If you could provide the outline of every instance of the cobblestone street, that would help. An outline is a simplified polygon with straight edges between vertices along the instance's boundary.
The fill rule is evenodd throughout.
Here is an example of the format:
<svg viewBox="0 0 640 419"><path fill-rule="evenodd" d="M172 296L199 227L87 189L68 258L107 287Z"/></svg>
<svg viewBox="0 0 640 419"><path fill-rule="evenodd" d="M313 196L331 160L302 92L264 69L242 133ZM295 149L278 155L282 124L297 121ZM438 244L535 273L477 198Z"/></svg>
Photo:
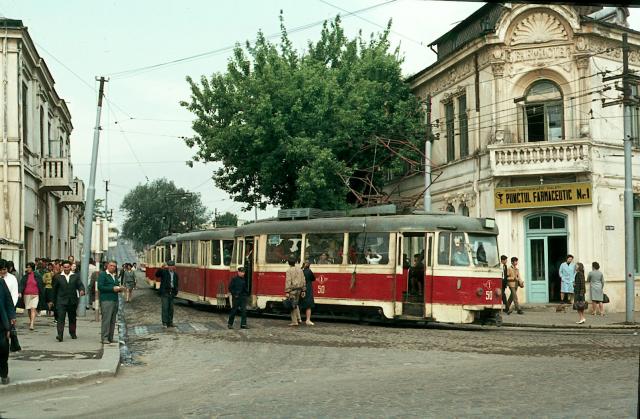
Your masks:
<svg viewBox="0 0 640 419"><path fill-rule="evenodd" d="M122 367L116 378L67 387L42 391L26 406L24 393L3 396L2 417L71 416L112 417L116 415L131 417L223 416L244 417L636 417L639 338L633 331L570 332L493 329L478 331L445 330L420 327L414 328L317 321L315 327L288 328L285 318L259 317L249 318L250 330L226 330L226 314L212 309L176 304L176 329L167 331L159 326L159 300L155 292L139 289L127 309L129 342L134 364Z"/></svg>

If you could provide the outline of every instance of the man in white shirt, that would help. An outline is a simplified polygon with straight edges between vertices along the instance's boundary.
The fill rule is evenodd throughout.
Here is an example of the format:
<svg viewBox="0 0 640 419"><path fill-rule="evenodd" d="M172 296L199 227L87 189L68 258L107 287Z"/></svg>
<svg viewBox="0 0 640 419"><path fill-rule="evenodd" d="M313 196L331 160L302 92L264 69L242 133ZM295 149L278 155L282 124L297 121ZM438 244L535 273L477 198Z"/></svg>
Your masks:
<svg viewBox="0 0 640 419"><path fill-rule="evenodd" d="M16 277L12 274L8 273L7 266L7 261L3 259L0 259L0 276L5 282L10 292L13 301L14 307L17 305L18 299L18 282Z"/></svg>

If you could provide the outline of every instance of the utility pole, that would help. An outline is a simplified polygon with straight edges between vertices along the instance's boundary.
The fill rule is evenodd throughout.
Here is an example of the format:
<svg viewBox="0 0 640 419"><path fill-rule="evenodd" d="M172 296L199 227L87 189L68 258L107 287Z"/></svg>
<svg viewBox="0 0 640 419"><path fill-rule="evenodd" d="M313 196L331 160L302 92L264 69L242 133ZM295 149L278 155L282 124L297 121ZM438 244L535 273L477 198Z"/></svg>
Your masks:
<svg viewBox="0 0 640 419"><path fill-rule="evenodd" d="M109 180L106 180L104 181L105 185L105 199L104 201L105 217L109 222L108 209L108 194L109 190L108 186L109 184Z"/></svg>
<svg viewBox="0 0 640 419"><path fill-rule="evenodd" d="M425 186L423 207L424 205L424 212L431 212L431 150L432 142L431 109L431 95L427 95L425 100L426 106L426 130L425 151L424 186Z"/></svg>
<svg viewBox="0 0 640 419"><path fill-rule="evenodd" d="M101 129L100 124L103 98L104 94L104 85L107 80L105 77L99 77L99 84L98 100L94 133L90 171L90 177L88 186L85 210L84 215L85 225L83 239L83 251L81 265L81 277L85 290L88 290L88 279L87 275L91 250L92 237L93 217L95 206L95 183L100 131ZM86 307L87 295L80 297L80 305L78 309L78 314L82 317L86 315Z"/></svg>
<svg viewBox="0 0 640 419"><path fill-rule="evenodd" d="M214 208L214 228L217 228L217 208Z"/></svg>
<svg viewBox="0 0 640 419"><path fill-rule="evenodd" d="M603 103L603 107L623 104L624 143L624 160L625 176L624 199L625 247L625 261L626 323L634 323L635 277L633 214L632 165L632 149L633 137L631 121L632 106L637 105L637 100L632 98L630 81L640 82L640 77L630 74L628 65L629 57L628 34L623 32L622 39L623 67L622 75L604 77L603 82L622 78L622 98L608 103Z"/></svg>

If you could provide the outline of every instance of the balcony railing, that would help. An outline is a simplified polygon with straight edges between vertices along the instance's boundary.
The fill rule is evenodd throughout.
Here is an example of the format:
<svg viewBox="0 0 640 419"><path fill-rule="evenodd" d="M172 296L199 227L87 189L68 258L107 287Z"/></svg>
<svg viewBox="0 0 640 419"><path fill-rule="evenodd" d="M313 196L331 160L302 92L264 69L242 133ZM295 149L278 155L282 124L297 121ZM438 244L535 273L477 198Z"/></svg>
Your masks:
<svg viewBox="0 0 640 419"><path fill-rule="evenodd" d="M48 191L71 191L70 167L68 158L42 158L42 178L41 189Z"/></svg>
<svg viewBox="0 0 640 419"><path fill-rule="evenodd" d="M489 146L491 168L494 176L533 175L552 173L567 173L590 172L592 167L591 154L591 142L584 140L576 141L546 142L507 144L497 144Z"/></svg>
<svg viewBox="0 0 640 419"><path fill-rule="evenodd" d="M76 205L84 203L84 184L82 180L75 178L71 183L71 191L62 191L59 203L61 205Z"/></svg>

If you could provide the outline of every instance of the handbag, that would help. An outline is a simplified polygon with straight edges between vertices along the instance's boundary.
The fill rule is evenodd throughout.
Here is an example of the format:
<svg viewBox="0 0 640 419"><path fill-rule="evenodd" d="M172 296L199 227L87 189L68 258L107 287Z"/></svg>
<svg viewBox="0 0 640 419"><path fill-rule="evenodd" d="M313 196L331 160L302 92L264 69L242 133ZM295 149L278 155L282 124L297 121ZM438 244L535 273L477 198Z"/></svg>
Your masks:
<svg viewBox="0 0 640 419"><path fill-rule="evenodd" d="M21 346L20 346L17 334L17 329L16 331L15 325L12 325L10 331L10 352L14 352L21 351Z"/></svg>
<svg viewBox="0 0 640 419"><path fill-rule="evenodd" d="M587 302L583 300L581 301L574 301L573 305L573 309L579 311L583 311L587 309L588 307L588 302Z"/></svg>
<svg viewBox="0 0 640 419"><path fill-rule="evenodd" d="M609 303L610 301L609 296L608 298L607 294L603 294L603 301L601 302L605 303Z"/></svg>
<svg viewBox="0 0 640 419"><path fill-rule="evenodd" d="M297 306L297 304L294 299L290 298L286 298L282 303L285 310L288 311L293 311Z"/></svg>

